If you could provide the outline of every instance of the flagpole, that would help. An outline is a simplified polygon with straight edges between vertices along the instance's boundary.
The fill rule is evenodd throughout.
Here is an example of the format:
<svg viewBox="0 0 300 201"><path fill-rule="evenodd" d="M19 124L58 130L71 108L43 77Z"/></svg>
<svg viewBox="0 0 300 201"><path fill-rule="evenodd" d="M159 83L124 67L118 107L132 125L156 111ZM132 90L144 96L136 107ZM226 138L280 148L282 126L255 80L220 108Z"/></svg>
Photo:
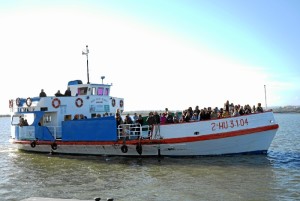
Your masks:
<svg viewBox="0 0 300 201"><path fill-rule="evenodd" d="M88 60L88 56L89 52L88 45L86 45L86 52L82 51L82 55L86 55L87 59L87 84L90 84L89 79L89 73Z"/></svg>
<svg viewBox="0 0 300 201"><path fill-rule="evenodd" d="M266 85L264 85L265 99L265 107L267 111L267 102L266 89Z"/></svg>

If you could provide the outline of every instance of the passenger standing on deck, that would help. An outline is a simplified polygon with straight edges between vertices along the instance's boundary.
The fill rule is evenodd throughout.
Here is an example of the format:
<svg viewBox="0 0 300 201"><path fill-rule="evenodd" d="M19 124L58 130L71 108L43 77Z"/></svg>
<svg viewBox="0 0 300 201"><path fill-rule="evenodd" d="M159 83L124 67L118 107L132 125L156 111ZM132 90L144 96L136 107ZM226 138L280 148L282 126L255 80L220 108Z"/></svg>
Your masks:
<svg viewBox="0 0 300 201"><path fill-rule="evenodd" d="M133 122L129 114L127 114L124 121L125 124L132 124Z"/></svg>
<svg viewBox="0 0 300 201"><path fill-rule="evenodd" d="M166 123L174 123L173 117L171 112L168 112L167 114L167 118Z"/></svg>
<svg viewBox="0 0 300 201"><path fill-rule="evenodd" d="M229 105L229 100L227 100L224 105L224 111L229 113L229 107L230 103Z"/></svg>
<svg viewBox="0 0 300 201"><path fill-rule="evenodd" d="M139 123L141 126L145 123L144 122L143 118L141 114L139 114L138 118L135 123Z"/></svg>
<svg viewBox="0 0 300 201"><path fill-rule="evenodd" d="M71 96L71 91L69 86L65 92L64 96Z"/></svg>
<svg viewBox="0 0 300 201"><path fill-rule="evenodd" d="M245 113L244 107L242 106L240 106L239 110L239 114L242 115L246 114Z"/></svg>
<svg viewBox="0 0 300 201"><path fill-rule="evenodd" d="M224 114L223 108L220 108L220 109L217 116L218 119L223 118L223 112Z"/></svg>
<svg viewBox="0 0 300 201"><path fill-rule="evenodd" d="M206 120L206 113L204 109L207 109L205 108L200 110L200 116L199 114L200 117L201 122L202 120Z"/></svg>
<svg viewBox="0 0 300 201"><path fill-rule="evenodd" d="M180 120L178 112L175 112L173 119L174 124L175 123L179 123Z"/></svg>
<svg viewBox="0 0 300 201"><path fill-rule="evenodd" d="M64 95L62 94L61 93L59 89L55 95L56 97L60 97Z"/></svg>
<svg viewBox="0 0 300 201"><path fill-rule="evenodd" d="M44 93L44 89L41 89L41 93L40 91L39 97L46 97L47 96L45 92Z"/></svg>
<svg viewBox="0 0 300 201"><path fill-rule="evenodd" d="M154 126L155 134L154 139L158 139L156 138L160 137L160 123L161 123L160 119L160 115L156 112L154 112L154 119L155 121Z"/></svg>
<svg viewBox="0 0 300 201"><path fill-rule="evenodd" d="M169 112L168 108L165 108L165 114L168 114Z"/></svg>
<svg viewBox="0 0 300 201"><path fill-rule="evenodd" d="M156 112L154 112L154 116L155 124L160 124L160 117L158 113Z"/></svg>
<svg viewBox="0 0 300 201"><path fill-rule="evenodd" d="M248 104L244 106L245 114L251 114L251 108L249 104Z"/></svg>
<svg viewBox="0 0 300 201"><path fill-rule="evenodd" d="M237 104L236 106L235 104L233 112L231 116L234 117L240 116L238 108Z"/></svg>
<svg viewBox="0 0 300 201"><path fill-rule="evenodd" d="M167 113L162 113L162 115L160 117L160 123L162 124L166 124L167 119L166 114Z"/></svg>
<svg viewBox="0 0 300 201"><path fill-rule="evenodd" d="M192 114L190 114L190 110L186 110L186 112L184 118L184 122L189 122L191 120Z"/></svg>
<svg viewBox="0 0 300 201"><path fill-rule="evenodd" d="M191 121L198 121L197 113L193 113L192 118L191 116Z"/></svg>
<svg viewBox="0 0 300 201"><path fill-rule="evenodd" d="M153 117L153 112L150 112L148 117L147 117L146 121L150 127L151 126L155 123L154 115Z"/></svg>
<svg viewBox="0 0 300 201"><path fill-rule="evenodd" d="M138 117L137 113L134 113L133 120L135 123L138 119Z"/></svg>
<svg viewBox="0 0 300 201"><path fill-rule="evenodd" d="M207 120L211 119L211 115L212 111L211 107L208 107L208 109L206 113L206 119L209 119Z"/></svg>
<svg viewBox="0 0 300 201"><path fill-rule="evenodd" d="M118 113L116 113L116 118L115 116L116 119L117 133L118 136L121 136L123 133L123 128L119 126L122 124L123 124L123 120L120 114Z"/></svg>
<svg viewBox="0 0 300 201"><path fill-rule="evenodd" d="M215 107L212 111L211 115L211 119L217 119L218 117L218 111L219 113L218 107Z"/></svg>
<svg viewBox="0 0 300 201"><path fill-rule="evenodd" d="M199 118L200 110L198 105L197 105L194 110L193 113L196 113L197 117L198 120Z"/></svg>
<svg viewBox="0 0 300 201"><path fill-rule="evenodd" d="M190 115L191 118L193 114L194 113L192 107L189 107L187 110L187 111Z"/></svg>
<svg viewBox="0 0 300 201"><path fill-rule="evenodd" d="M258 113L262 113L263 111L263 107L262 109L261 103L258 103L256 109L257 114Z"/></svg>
<svg viewBox="0 0 300 201"><path fill-rule="evenodd" d="M118 113L116 113L116 121L117 127L122 124L123 124L123 121L121 115Z"/></svg>
<svg viewBox="0 0 300 201"><path fill-rule="evenodd" d="M150 112L148 118L147 116L146 122L148 123L149 127L149 132L148 134L151 140L152 137L153 125L155 124L155 120L153 114L153 112Z"/></svg>
<svg viewBox="0 0 300 201"><path fill-rule="evenodd" d="M252 108L252 113L255 113L256 112L256 108L254 104Z"/></svg>

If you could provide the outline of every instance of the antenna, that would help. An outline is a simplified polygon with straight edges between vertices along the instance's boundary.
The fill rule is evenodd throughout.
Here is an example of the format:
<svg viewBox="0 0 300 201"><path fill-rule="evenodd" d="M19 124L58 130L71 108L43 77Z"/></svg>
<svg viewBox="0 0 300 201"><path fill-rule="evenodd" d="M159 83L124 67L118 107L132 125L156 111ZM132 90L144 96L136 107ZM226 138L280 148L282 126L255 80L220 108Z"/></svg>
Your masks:
<svg viewBox="0 0 300 201"><path fill-rule="evenodd" d="M87 84L90 84L89 79L89 73L88 60L88 56L89 52L88 45L86 45L86 52L82 51L82 55L86 55L87 59Z"/></svg>
<svg viewBox="0 0 300 201"><path fill-rule="evenodd" d="M103 85L103 81L105 78L105 76L101 76L102 82Z"/></svg>
<svg viewBox="0 0 300 201"><path fill-rule="evenodd" d="M267 111L267 102L266 89L266 85L264 85L265 99L265 107Z"/></svg>

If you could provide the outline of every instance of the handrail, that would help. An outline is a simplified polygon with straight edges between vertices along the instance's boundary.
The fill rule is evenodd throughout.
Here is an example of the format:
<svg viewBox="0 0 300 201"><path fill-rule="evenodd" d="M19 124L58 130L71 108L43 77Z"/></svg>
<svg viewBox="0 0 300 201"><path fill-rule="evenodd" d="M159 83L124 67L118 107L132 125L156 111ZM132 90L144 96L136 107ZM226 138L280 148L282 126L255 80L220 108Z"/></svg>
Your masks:
<svg viewBox="0 0 300 201"><path fill-rule="evenodd" d="M123 124L119 125L117 129L118 133L118 139L127 139L131 140L143 138L147 138L149 133L150 127L151 126L147 125L142 126L142 125L138 123L133 123L135 124Z"/></svg>

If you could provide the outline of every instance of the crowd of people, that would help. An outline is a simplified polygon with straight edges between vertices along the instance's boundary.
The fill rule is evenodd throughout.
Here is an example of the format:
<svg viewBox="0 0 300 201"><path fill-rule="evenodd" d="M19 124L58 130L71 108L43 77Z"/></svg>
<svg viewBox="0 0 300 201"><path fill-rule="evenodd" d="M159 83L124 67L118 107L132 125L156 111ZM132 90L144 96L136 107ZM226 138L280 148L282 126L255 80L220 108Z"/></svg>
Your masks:
<svg viewBox="0 0 300 201"><path fill-rule="evenodd" d="M182 112L182 115L179 121L180 122L199 121L204 120L215 119L220 118L233 117L250 114L253 113L260 113L265 111L263 109L260 102L259 104L258 102L257 106L253 105L252 109L249 104L247 104L243 106L239 105L235 105L232 103L230 104L228 100L224 103L224 107L220 108L216 107L213 109L210 107L204 107L203 109L199 109L199 106L196 106L194 110L190 107Z"/></svg>
<svg viewBox="0 0 300 201"><path fill-rule="evenodd" d="M159 114L155 110L154 112L150 112L145 121L140 113L140 115L135 114L132 119L128 113L123 120L119 112L116 113L117 126L121 124L129 124L138 123L142 125L146 123L149 125L161 124L178 123L186 122L199 121L214 119L222 118L233 117L255 113L259 113L264 112L260 102L257 106L253 105L252 107L248 104L243 106L239 105L235 105L227 100L224 104L224 107L220 108L216 107L213 109L209 107L201 109L197 105L193 110L192 107L188 107L188 109L183 110L181 114L178 112L170 112L166 107L165 111Z"/></svg>

